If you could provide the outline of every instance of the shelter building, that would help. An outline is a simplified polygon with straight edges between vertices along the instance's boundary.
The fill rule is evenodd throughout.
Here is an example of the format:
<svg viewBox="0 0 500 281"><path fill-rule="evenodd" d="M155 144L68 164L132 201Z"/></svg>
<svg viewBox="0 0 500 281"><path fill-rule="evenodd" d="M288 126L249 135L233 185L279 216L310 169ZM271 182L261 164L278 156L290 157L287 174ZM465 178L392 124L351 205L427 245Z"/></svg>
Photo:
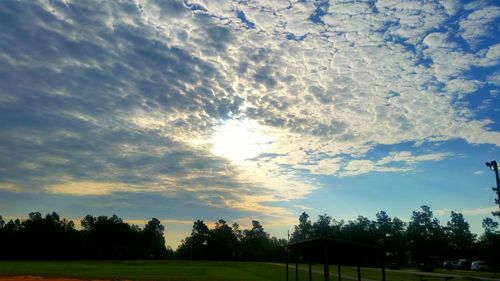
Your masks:
<svg viewBox="0 0 500 281"><path fill-rule="evenodd" d="M295 280L298 281L299 272L298 271L298 264L301 257L309 263L308 281L312 281L312 263L323 263L323 271L324 281L329 281L330 273L329 264L337 264L338 281L342 281L341 265L352 265L357 266L357 280L361 281L361 266L380 266L382 274L381 281L386 281L385 274L385 250L380 248L351 241L345 240L326 238L315 238L289 243L286 246L287 251L286 272L286 281L289 281L289 265L290 253L295 257Z"/></svg>

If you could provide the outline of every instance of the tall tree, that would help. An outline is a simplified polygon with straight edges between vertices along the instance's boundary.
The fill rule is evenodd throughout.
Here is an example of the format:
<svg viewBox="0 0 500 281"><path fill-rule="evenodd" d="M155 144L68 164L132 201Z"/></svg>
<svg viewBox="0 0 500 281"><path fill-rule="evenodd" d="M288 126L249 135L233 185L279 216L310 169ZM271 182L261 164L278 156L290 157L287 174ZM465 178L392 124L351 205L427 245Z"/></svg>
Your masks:
<svg viewBox="0 0 500 281"><path fill-rule="evenodd" d="M376 222L377 228L380 232L385 233L390 233L392 230L392 220L390 216L384 211L382 210L376 214Z"/></svg>
<svg viewBox="0 0 500 281"><path fill-rule="evenodd" d="M451 214L451 220L447 224L447 229L450 240L450 245L453 251L456 256L469 256L472 252L473 247L474 249L474 241L476 240L476 236L470 231L469 227L469 223L465 221L464 217L461 213L457 213L452 211Z"/></svg>
<svg viewBox="0 0 500 281"><path fill-rule="evenodd" d="M478 242L479 258L490 262L490 264L496 268L500 268L500 232L496 230L500 224L491 218L484 218L482 225L484 229L484 234L479 237Z"/></svg>
<svg viewBox="0 0 500 281"><path fill-rule="evenodd" d="M469 256L472 252L474 246L475 236L469 229L469 223L466 222L462 214L451 211L451 220L447 224L447 229L449 237L451 249L457 257L464 256Z"/></svg>
<svg viewBox="0 0 500 281"><path fill-rule="evenodd" d="M314 237L331 237L332 235L331 222L332 224L332 217L331 217L326 214L322 214L324 215L319 215L317 221L313 224L312 231Z"/></svg>
<svg viewBox="0 0 500 281"><path fill-rule="evenodd" d="M249 230L245 230L243 231L245 239L257 239L266 238L270 236L265 232L263 227L260 223L260 222L256 220L252 220L252 228Z"/></svg>
<svg viewBox="0 0 500 281"><path fill-rule="evenodd" d="M442 256L447 254L447 243L445 233L438 220L433 217L433 213L428 205L421 206L422 211L413 211L413 213L407 229L407 234L410 250L417 261L425 258L428 256Z"/></svg>
<svg viewBox="0 0 500 281"><path fill-rule="evenodd" d="M269 258L269 254L272 250L272 245L269 238L269 234L265 232L263 227L258 220L252 220L252 228L249 230L244 230L243 233L244 236L242 240L242 255L244 259L249 260L265 260Z"/></svg>
<svg viewBox="0 0 500 281"><path fill-rule="evenodd" d="M484 228L485 233L495 233L497 228L498 228L499 224L499 223L495 221L491 218L487 217L488 218L483 219L482 223L482 227Z"/></svg>
<svg viewBox="0 0 500 281"><path fill-rule="evenodd" d="M236 254L237 248L238 240L232 228L228 225L226 221L222 219L215 223L215 228L210 231L210 237L208 243L209 252L211 253L211 258L222 260L227 260L237 257L237 252Z"/></svg>
<svg viewBox="0 0 500 281"><path fill-rule="evenodd" d="M291 240L294 241L298 241L307 239L311 237L312 231L312 225L310 220L309 219L309 215L305 212L303 212L299 217L299 224L294 227L294 231L291 236Z"/></svg>
<svg viewBox="0 0 500 281"><path fill-rule="evenodd" d="M358 216L356 220L352 220L347 223L342 229L344 237L347 239L358 242L366 244L377 245L377 235L375 222L374 222L363 216Z"/></svg>
<svg viewBox="0 0 500 281"><path fill-rule="evenodd" d="M404 259L405 251L406 253L405 227L405 223L396 217L392 219L385 211L381 211L376 214L376 219L377 239L382 247L390 254L390 258L395 262L402 263Z"/></svg>
<svg viewBox="0 0 500 281"><path fill-rule="evenodd" d="M103 259L125 259L140 256L144 258L149 258L144 251L145 246L141 241L141 232L137 227L133 227L126 223L116 215L112 215L111 217L104 216L100 216L96 218L91 216L87 216L82 220L82 224L86 229L86 237L88 246L88 250L87 254L92 258ZM138 248L142 245L142 250Z"/></svg>
<svg viewBox="0 0 500 281"><path fill-rule="evenodd" d="M195 259L207 259L209 255L208 248L207 250L209 235L209 229L207 225L201 220L196 220L193 224L191 236L183 240L181 245L178 250L180 257L184 258Z"/></svg>
<svg viewBox="0 0 500 281"><path fill-rule="evenodd" d="M145 238L145 243L149 251L152 258L163 258L166 254L166 248L165 243L164 232L165 228L157 218L153 218L149 221L148 221L144 228L143 234Z"/></svg>
<svg viewBox="0 0 500 281"><path fill-rule="evenodd" d="M97 219L93 216L89 214L88 214L80 221L83 228L88 231L92 230L92 229L94 226Z"/></svg>
<svg viewBox="0 0 500 281"><path fill-rule="evenodd" d="M238 239L236 240L241 241L243 238L243 233L238 223L234 222L232 225L232 229L233 235Z"/></svg>
<svg viewBox="0 0 500 281"><path fill-rule="evenodd" d="M204 220L196 220L193 224L192 230L191 234L194 236L198 236L207 237L209 232L209 228L208 227L203 221Z"/></svg>

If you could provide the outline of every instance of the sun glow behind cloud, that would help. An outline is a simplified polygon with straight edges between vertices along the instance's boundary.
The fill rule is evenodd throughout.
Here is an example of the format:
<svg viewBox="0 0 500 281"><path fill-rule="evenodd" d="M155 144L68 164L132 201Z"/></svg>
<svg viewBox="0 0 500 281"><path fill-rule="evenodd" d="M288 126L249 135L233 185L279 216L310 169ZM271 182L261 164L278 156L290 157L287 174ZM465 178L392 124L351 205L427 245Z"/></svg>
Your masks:
<svg viewBox="0 0 500 281"><path fill-rule="evenodd" d="M215 128L215 132L211 138L210 143L212 147L211 151L218 156L226 158L236 164L241 165L249 160L267 152L272 152L273 143L276 141L266 130L266 128L255 121L246 119L241 120L237 119L233 119L223 122Z"/></svg>

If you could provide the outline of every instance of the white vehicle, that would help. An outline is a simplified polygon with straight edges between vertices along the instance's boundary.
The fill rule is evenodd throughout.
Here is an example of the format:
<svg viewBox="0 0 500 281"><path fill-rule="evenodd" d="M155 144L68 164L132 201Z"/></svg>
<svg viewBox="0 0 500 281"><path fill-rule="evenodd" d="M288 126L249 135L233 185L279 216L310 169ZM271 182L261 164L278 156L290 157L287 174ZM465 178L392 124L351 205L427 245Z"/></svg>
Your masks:
<svg viewBox="0 0 500 281"><path fill-rule="evenodd" d="M476 271L489 271L490 269L490 267L488 263L484 261L473 261L471 265L471 270Z"/></svg>

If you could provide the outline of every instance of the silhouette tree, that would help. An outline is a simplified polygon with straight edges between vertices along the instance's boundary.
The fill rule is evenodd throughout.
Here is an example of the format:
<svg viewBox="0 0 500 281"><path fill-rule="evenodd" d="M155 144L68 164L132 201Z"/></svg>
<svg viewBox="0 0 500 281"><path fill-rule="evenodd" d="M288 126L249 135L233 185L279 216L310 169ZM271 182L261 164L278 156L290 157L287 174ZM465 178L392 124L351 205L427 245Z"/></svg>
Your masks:
<svg viewBox="0 0 500 281"><path fill-rule="evenodd" d="M95 217L88 215L81 220L82 230L76 230L73 221L62 218L55 212L49 213L44 217L38 212L31 212L25 220L11 220L0 227L0 258L17 259L117 259L142 258L165 258L165 249L163 233L164 229L159 220L153 219L146 224L144 231L135 225L129 225L116 215L109 217L103 216Z"/></svg>
<svg viewBox="0 0 500 281"><path fill-rule="evenodd" d="M178 258L185 259L204 259L227 260L250 260L273 261L284 261L286 256L284 246L287 242L285 239L269 238L269 234L265 232L263 226L256 220L252 221L252 229L241 230L239 225L235 223L230 227L225 220L221 219L216 222L214 229L209 229L203 221L199 220L194 222L192 231L190 236L182 240L181 244L176 251Z"/></svg>
<svg viewBox="0 0 500 281"><path fill-rule="evenodd" d="M177 251L180 258L199 259L207 259L209 255L208 254L208 249L207 249L209 234L209 229L205 223L201 220L196 220L193 224L191 235L183 240Z"/></svg>
<svg viewBox="0 0 500 281"><path fill-rule="evenodd" d="M269 260L273 247L269 238L269 234L265 232L263 227L258 220L252 220L252 229L243 231L242 248L242 255L243 259L248 260Z"/></svg>
<svg viewBox="0 0 500 281"><path fill-rule="evenodd" d="M73 222L65 219L61 220L59 215L55 212L47 214L45 218L38 212L31 212L26 220L21 222L19 219L9 221L2 229L2 240L3 248L0 255L5 258L22 258L41 259L68 258L77 256L78 245L77 232L74 228Z"/></svg>
<svg viewBox="0 0 500 281"><path fill-rule="evenodd" d="M379 245L387 251L392 262L396 262L401 265L404 261L406 250L405 227L405 223L396 217L392 219L385 211L381 211L375 215L377 219L375 223L377 231L377 238Z"/></svg>
<svg viewBox="0 0 500 281"><path fill-rule="evenodd" d="M449 238L451 249L457 257L464 256L470 256L474 247L474 243L476 235L472 234L469 228L469 224L465 220L462 214L451 211L451 220L447 224L447 230Z"/></svg>
<svg viewBox="0 0 500 281"><path fill-rule="evenodd" d="M422 211L413 211L413 213L407 229L407 236L409 245L409 249L417 260L417 261L421 261L430 256L435 256L446 255L447 242L444 230L440 225L438 220L434 218L429 206L423 205L421 207Z"/></svg>
<svg viewBox="0 0 500 281"><path fill-rule="evenodd" d="M165 246L165 239L163 234L165 229L159 220L153 217L145 226L143 231L144 243L148 251L148 256L151 258L162 258L166 256L167 250Z"/></svg>
<svg viewBox="0 0 500 281"><path fill-rule="evenodd" d="M291 236L291 240L294 241L298 241L308 239L311 237L312 233L312 225L310 220L309 219L309 215L305 212L304 212L300 215L299 220L299 224L293 228L295 229Z"/></svg>
<svg viewBox="0 0 500 281"><path fill-rule="evenodd" d="M332 232L331 225L332 221L332 217L331 217L326 214L322 214L324 215L319 215L317 221L313 224L312 229L313 237L331 237L333 233Z"/></svg>
<svg viewBox="0 0 500 281"><path fill-rule="evenodd" d="M232 228L228 225L226 221L221 219L215 223L215 227L212 231L211 229L208 242L208 249L211 254L211 258L219 260L229 260L236 257L237 253L237 248L238 240Z"/></svg>
<svg viewBox="0 0 500 281"><path fill-rule="evenodd" d="M495 221L491 218L487 217L488 218L483 219L482 223L482 227L484 228L485 233L495 233L497 228L498 228L499 224L499 223Z"/></svg>
<svg viewBox="0 0 500 281"><path fill-rule="evenodd" d="M239 224L235 222L235 223L232 224L232 231L234 236L236 237L237 241L241 241L243 238L243 233L241 229L240 231Z"/></svg>
<svg viewBox="0 0 500 281"><path fill-rule="evenodd" d="M245 239L257 239L268 238L269 236L264 230L263 226L261 225L259 221L253 220L252 221L252 228L249 230L245 230L243 231Z"/></svg>
<svg viewBox="0 0 500 281"><path fill-rule="evenodd" d="M81 225L85 230L90 231L92 230L96 222L96 218L92 216L90 214L83 217L85 218L81 220Z"/></svg>
<svg viewBox="0 0 500 281"><path fill-rule="evenodd" d="M243 240L244 236L243 237L243 232L240 228L239 224L235 222L234 222L231 227L234 238L235 236L236 242L234 250L234 254L233 259L239 260L242 259L242 252L241 241Z"/></svg>
<svg viewBox="0 0 500 281"><path fill-rule="evenodd" d="M478 241L478 247L479 259L489 261L497 272L500 267L500 233L496 229L498 228L499 224L490 218L484 218L482 225L484 229L484 233L481 236Z"/></svg>
<svg viewBox="0 0 500 281"><path fill-rule="evenodd" d="M19 234L22 228L21 223L19 219L13 220L11 219L5 224L1 230L1 235L0 252L1 257L9 259L17 258L22 258L23 254L24 254L18 245L21 245L22 242Z"/></svg>
<svg viewBox="0 0 500 281"><path fill-rule="evenodd" d="M39 212L31 212L29 213L29 217L28 221L36 222L40 222L42 219L41 213Z"/></svg>
<svg viewBox="0 0 500 281"><path fill-rule="evenodd" d="M100 216L96 218L88 215L82 220L82 226L86 229L87 253L91 258L102 259L125 259L140 256L144 258L149 258L146 253L147 246L140 242L141 233L139 227L133 227L126 223L124 223L122 219L115 215L108 218L107 216Z"/></svg>
<svg viewBox="0 0 500 281"><path fill-rule="evenodd" d="M343 228L344 236L346 239L366 244L377 245L377 234L375 222L374 222L363 216L359 216L355 221L349 221Z"/></svg>

